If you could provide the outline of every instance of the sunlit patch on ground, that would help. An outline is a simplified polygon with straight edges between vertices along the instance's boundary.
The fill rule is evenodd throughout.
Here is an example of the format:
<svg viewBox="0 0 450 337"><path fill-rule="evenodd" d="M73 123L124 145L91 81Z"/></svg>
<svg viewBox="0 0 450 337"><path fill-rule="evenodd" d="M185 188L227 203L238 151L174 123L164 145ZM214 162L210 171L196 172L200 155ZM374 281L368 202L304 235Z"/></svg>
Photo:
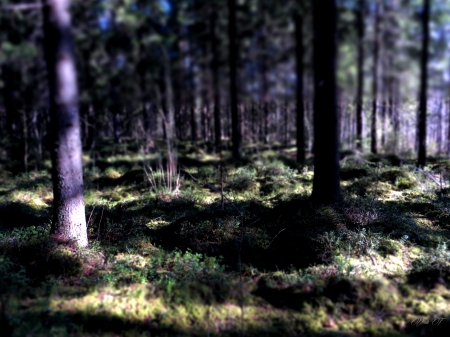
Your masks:
<svg viewBox="0 0 450 337"><path fill-rule="evenodd" d="M180 171L180 185L176 192L167 185L167 170L151 184L143 169L143 162L158 168L158 155L127 154L126 145L116 155L103 149L103 158L85 158L86 217L88 221L89 249L83 250L53 243L49 234L52 198L50 177L45 171L15 177L1 172L0 208L0 301L5 310L0 319L11 328L14 336L275 336L322 335L338 333L348 336L425 335L438 334L450 328L450 304L449 198L442 192L447 185L440 186L412 166L397 167L369 165L362 157L345 161L341 174L344 204L313 209L309 202L313 177L313 166L300 167L290 160L295 149L289 149L284 157L275 151L251 152L247 161L236 166L225 151L221 156L186 146L177 156L184 166ZM431 321L440 317L447 318L438 325L411 323L419 320Z"/></svg>

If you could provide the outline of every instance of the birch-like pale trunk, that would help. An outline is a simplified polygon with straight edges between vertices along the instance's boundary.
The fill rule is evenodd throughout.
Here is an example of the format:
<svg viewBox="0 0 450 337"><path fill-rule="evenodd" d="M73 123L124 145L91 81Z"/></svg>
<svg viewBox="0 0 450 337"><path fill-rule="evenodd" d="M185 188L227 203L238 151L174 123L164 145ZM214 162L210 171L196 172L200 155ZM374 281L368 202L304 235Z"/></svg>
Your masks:
<svg viewBox="0 0 450 337"><path fill-rule="evenodd" d="M45 45L45 53L47 64L50 99L50 113L51 123L50 127L53 189L54 196L53 203L53 219L51 231L59 239L73 242L82 247L88 245L83 190L82 149L81 145L77 79L72 36L71 31L71 19L69 11L70 0L43 0L43 10Z"/></svg>

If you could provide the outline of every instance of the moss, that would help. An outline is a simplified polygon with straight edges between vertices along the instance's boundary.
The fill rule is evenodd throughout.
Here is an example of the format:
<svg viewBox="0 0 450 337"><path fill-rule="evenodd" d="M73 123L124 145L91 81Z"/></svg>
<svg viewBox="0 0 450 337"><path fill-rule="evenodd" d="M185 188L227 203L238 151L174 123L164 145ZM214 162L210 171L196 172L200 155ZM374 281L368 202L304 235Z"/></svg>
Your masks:
<svg viewBox="0 0 450 337"><path fill-rule="evenodd" d="M388 255L393 255L397 256L401 255L401 254L403 247L398 241L390 239L382 239L380 245L378 249L382 256L386 257Z"/></svg>
<svg viewBox="0 0 450 337"><path fill-rule="evenodd" d="M343 180L352 180L354 179L366 177L368 175L368 171L364 168L356 168L351 167L347 168L342 168L340 171L340 178Z"/></svg>
<svg viewBox="0 0 450 337"><path fill-rule="evenodd" d="M393 168L395 169L390 169L381 173L380 176L380 181L387 182L391 184L396 186L400 190L411 189L417 187L417 181L415 177L406 170L397 168Z"/></svg>
<svg viewBox="0 0 450 337"><path fill-rule="evenodd" d="M49 255L47 259L47 264L48 272L55 275L76 276L80 275L82 271L82 262L81 257L74 252L72 248L68 247L60 246L54 249Z"/></svg>
<svg viewBox="0 0 450 337"><path fill-rule="evenodd" d="M93 248L90 253L48 244L48 226L44 232L38 227L14 228L50 221L51 182L41 174L14 177L0 173L5 181L0 190L1 200L15 200L1 203L0 256L11 260L12 269L3 267L3 285L13 283L18 287L22 276L28 283L8 307L9 315L18 335L25 335L31 331L37 336L110 336L113 331L122 336L190 336L194 335L235 336L240 334L241 299L244 301L244 335L250 336L316 335L339 334L373 336L401 335L415 316L444 315L449 309L450 293L446 286L450 281L446 253L442 243L450 238L446 230L450 225L450 216L446 215L447 200L416 188L415 172L409 167L395 168L358 165L356 160L344 164L341 173L346 202L339 206L312 208L308 202L314 173L307 167L300 168L274 151L259 156L259 160L240 167L226 164L231 154L225 150L222 157L225 168L225 193L234 201L226 203L222 211L219 194L203 187L205 182L219 187L218 156L210 154L207 144L186 162L194 166L186 169L202 183L189 179L180 186L180 196L150 192L142 168L135 164L145 159L132 153L96 161L102 169L94 168L86 176L90 237ZM257 280L267 278L266 290L258 292ZM190 142L182 142L182 157L193 147ZM42 283L42 288L31 284L36 279ZM116 151L108 140L109 152ZM376 158L386 163L386 156ZM136 146L130 143L127 152ZM329 233L341 233L333 238ZM323 238L321 243L311 238ZM242 291L238 281L242 276ZM323 260L316 259L322 253Z"/></svg>
<svg viewBox="0 0 450 337"><path fill-rule="evenodd" d="M420 315L425 315L432 311L432 306L422 300L414 300L412 304L414 313Z"/></svg>
<svg viewBox="0 0 450 337"><path fill-rule="evenodd" d="M418 186L417 182L415 178L411 176L407 176L409 177L402 177L397 179L395 183L398 189L402 190L415 188L416 187Z"/></svg>
<svg viewBox="0 0 450 337"><path fill-rule="evenodd" d="M372 308L376 309L389 310L393 310L400 302L401 298L397 288L393 286L388 282L384 280L385 281L378 281L378 288L370 300L370 304Z"/></svg>
<svg viewBox="0 0 450 337"><path fill-rule="evenodd" d="M275 194L280 193L283 189L287 187L285 184L277 182L266 182L262 184L260 188L262 194L264 195Z"/></svg>
<svg viewBox="0 0 450 337"><path fill-rule="evenodd" d="M117 179L121 177L122 175L122 173L117 170L116 169L112 167L109 167L105 170L104 175L104 176L110 179Z"/></svg>
<svg viewBox="0 0 450 337"><path fill-rule="evenodd" d="M370 327L366 330L367 335L375 337L405 337L404 333L393 331L385 326L385 324L383 325L378 325Z"/></svg>

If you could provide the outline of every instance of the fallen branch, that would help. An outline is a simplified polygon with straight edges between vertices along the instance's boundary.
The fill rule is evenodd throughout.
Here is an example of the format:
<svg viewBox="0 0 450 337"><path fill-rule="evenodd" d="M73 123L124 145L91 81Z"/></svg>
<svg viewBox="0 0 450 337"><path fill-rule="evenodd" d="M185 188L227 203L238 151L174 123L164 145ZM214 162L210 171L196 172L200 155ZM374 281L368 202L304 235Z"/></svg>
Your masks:
<svg viewBox="0 0 450 337"><path fill-rule="evenodd" d="M423 170L419 168L416 168L418 171L430 179L437 184L440 190L440 193L443 194L444 192L444 187L442 181L442 174L439 175L440 179L438 180L430 173Z"/></svg>
<svg viewBox="0 0 450 337"><path fill-rule="evenodd" d="M434 178L432 174L423 170L419 168L417 168L418 171L423 174L429 178L433 181L442 189L442 185L440 181L438 181L435 177Z"/></svg>

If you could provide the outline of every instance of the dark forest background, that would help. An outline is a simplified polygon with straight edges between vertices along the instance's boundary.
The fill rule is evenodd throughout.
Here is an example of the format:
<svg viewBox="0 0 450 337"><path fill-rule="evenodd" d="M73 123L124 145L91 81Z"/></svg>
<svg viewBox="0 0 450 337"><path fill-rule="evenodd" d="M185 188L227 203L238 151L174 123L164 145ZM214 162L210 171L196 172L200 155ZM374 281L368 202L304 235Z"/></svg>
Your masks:
<svg viewBox="0 0 450 337"><path fill-rule="evenodd" d="M90 1L72 1L71 7L80 93L83 148L95 153L97 138L109 137L119 144L125 139L137 140L145 151L150 150L153 139L206 140L218 148L222 140L232 140L233 113L237 115L242 142L289 146L297 143L297 106L302 105L304 149L308 155L313 149L313 29L311 4L306 1L289 1L249 0L232 2L191 0L181 1ZM418 117L422 39L423 1L337 1L338 19L337 33L338 39L337 72L340 148L411 155L418 152ZM0 125L3 148L2 157L10 159L15 168L24 171L39 168L46 142L48 93L43 45L42 10L32 4L21 5L2 0L0 16L1 65ZM428 153L434 155L447 154L449 150L450 122L448 92L450 77L448 1L434 1L430 15L426 141ZM230 30L230 19L234 21L235 30Z"/></svg>

